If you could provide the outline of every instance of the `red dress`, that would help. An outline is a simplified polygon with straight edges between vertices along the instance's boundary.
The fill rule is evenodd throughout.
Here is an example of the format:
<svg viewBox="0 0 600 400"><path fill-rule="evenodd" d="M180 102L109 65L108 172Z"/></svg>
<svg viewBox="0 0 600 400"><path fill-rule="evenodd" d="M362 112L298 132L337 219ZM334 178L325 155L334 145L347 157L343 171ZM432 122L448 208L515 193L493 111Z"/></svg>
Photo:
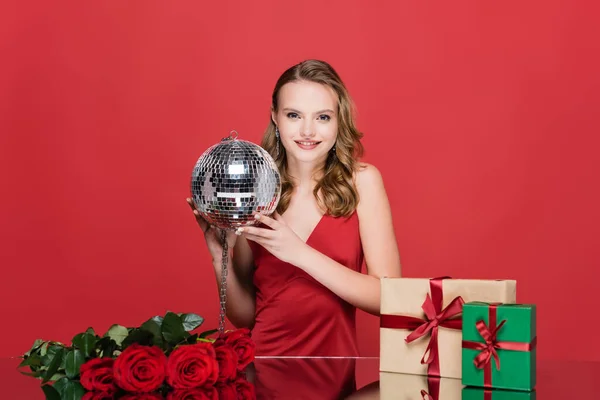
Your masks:
<svg viewBox="0 0 600 400"><path fill-rule="evenodd" d="M356 360L352 358L256 358L254 362L254 370L248 373L247 378L255 385L256 399L289 400L334 400L345 399L356 390Z"/></svg>
<svg viewBox="0 0 600 400"><path fill-rule="evenodd" d="M254 257L255 264L254 283L256 290L255 324L251 335L256 344L256 356L358 356L355 322L356 309L300 269L275 257L257 243L249 241ZM307 240L308 245L348 268L360 272L364 257L360 238L358 216L356 211L348 217L333 217L327 214L323 216Z"/></svg>

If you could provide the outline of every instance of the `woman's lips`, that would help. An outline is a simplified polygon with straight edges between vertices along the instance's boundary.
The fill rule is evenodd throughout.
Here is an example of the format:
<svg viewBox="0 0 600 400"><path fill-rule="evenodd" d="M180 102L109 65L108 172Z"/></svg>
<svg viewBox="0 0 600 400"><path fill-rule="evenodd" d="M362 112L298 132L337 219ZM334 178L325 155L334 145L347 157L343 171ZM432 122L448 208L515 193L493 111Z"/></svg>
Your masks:
<svg viewBox="0 0 600 400"><path fill-rule="evenodd" d="M295 141L295 142L301 149L306 150L311 150L317 147L321 142L313 141Z"/></svg>

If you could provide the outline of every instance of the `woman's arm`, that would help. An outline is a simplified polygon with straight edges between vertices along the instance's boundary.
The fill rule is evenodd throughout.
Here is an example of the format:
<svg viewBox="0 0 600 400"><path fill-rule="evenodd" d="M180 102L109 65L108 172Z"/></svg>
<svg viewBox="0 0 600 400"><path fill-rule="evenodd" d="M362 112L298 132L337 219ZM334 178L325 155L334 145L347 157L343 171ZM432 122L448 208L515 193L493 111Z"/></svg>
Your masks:
<svg viewBox="0 0 600 400"><path fill-rule="evenodd" d="M247 241L243 238L238 238L233 249L229 249L228 260L227 288L226 293L226 315L230 322L237 328L252 328L255 321L255 297L254 288L252 280L254 266L252 253ZM222 257L214 257L213 264L218 289L220 294L222 274Z"/></svg>
<svg viewBox="0 0 600 400"><path fill-rule="evenodd" d="M304 243L286 224L277 213L273 219L259 215L260 220L272 229L253 227L246 227L241 230L247 239L257 242L278 258L302 269L341 298L354 306L374 315L380 315L380 277L400 277L400 259L393 227L390 206L379 171L372 166L365 164L363 169L357 173L356 182L360 198L359 205L357 210L360 222L360 234L367 267L367 275L354 271L335 261Z"/></svg>
<svg viewBox="0 0 600 400"><path fill-rule="evenodd" d="M302 251L293 263L302 269L347 302L369 313L376 315L380 314L380 277L399 277L401 272L400 258L393 226L390 206L380 173L375 167L365 164L364 168L357 174L356 183L360 198L359 205L357 210L360 223L360 234L367 267L367 275L353 271L308 246Z"/></svg>
<svg viewBox="0 0 600 400"><path fill-rule="evenodd" d="M226 238L228 244L227 285L226 316L237 328L254 326L255 300L254 287L252 281L254 266L252 253L246 240L238 237L227 231ZM222 257L223 249L220 230L211 226L201 215L192 199L185 198L192 211L197 223L203 234L207 248L211 256L219 291L221 286Z"/></svg>

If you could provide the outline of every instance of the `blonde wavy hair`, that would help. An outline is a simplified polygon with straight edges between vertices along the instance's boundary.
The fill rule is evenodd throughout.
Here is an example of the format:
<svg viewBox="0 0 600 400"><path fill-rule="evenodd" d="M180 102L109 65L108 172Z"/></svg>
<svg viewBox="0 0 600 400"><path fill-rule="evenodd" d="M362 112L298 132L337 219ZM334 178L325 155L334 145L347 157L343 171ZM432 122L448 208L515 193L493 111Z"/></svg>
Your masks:
<svg viewBox="0 0 600 400"><path fill-rule="evenodd" d="M355 126L354 105L350 96L338 73L326 62L318 60L306 60L287 69L280 77L276 83L272 96L272 107L274 111L278 112L278 98L280 90L286 83L301 81L310 81L328 86L337 94L338 102L338 132L335 147L335 152L330 151L322 171L322 176L314 188L313 193L319 205L324 211L333 216L349 216L357 207L359 200L354 178L359 165L358 160L362 157L364 149L360 139L364 136ZM282 181L282 194L277 210L281 215L289 206L294 188L294 184L288 170L286 150L277 140L275 132L276 126L271 118L262 140L261 146L270 153L278 166Z"/></svg>

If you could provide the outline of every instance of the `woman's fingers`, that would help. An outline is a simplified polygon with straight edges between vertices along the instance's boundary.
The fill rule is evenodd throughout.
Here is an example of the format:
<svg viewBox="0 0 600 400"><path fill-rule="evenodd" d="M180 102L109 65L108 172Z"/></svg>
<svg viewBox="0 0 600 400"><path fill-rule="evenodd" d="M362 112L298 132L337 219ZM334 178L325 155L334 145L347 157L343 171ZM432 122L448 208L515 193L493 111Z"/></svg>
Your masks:
<svg viewBox="0 0 600 400"><path fill-rule="evenodd" d="M256 214L255 217L256 219L265 225L268 226L273 229L277 229L279 227L280 223L277 221L267 216L262 215L260 214Z"/></svg>
<svg viewBox="0 0 600 400"><path fill-rule="evenodd" d="M208 223L200 214L191 198L187 198L186 200L188 204L192 210L198 224L203 232L206 233L207 230L210 229L210 225Z"/></svg>
<svg viewBox="0 0 600 400"><path fill-rule="evenodd" d="M265 239L269 239L273 237L273 230L249 226L245 226L237 229L236 233L242 233L248 235L250 235L263 238Z"/></svg>
<svg viewBox="0 0 600 400"><path fill-rule="evenodd" d="M254 235L246 233L244 236L246 239L257 243L263 246L263 247L267 245L269 241L268 239L261 236Z"/></svg>
<svg viewBox="0 0 600 400"><path fill-rule="evenodd" d="M186 200L188 204L191 208L192 210L196 210L196 207L192 199L190 198L186 198Z"/></svg>

